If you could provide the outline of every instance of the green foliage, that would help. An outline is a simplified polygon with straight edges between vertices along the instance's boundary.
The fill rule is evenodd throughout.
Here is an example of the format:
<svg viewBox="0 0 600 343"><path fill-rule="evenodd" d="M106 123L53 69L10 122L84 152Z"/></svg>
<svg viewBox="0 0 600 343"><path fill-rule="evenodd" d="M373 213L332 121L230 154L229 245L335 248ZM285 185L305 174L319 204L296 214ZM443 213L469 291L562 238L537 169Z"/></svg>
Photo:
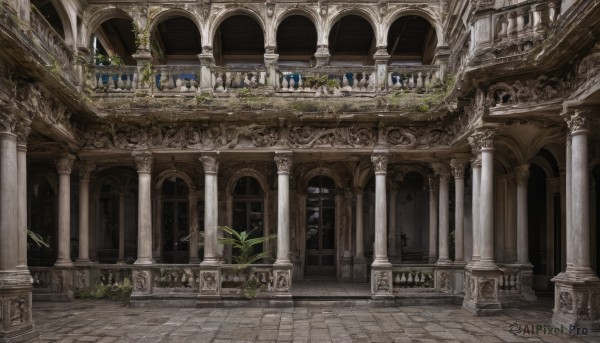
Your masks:
<svg viewBox="0 0 600 343"><path fill-rule="evenodd" d="M250 97L252 94L252 92L250 88L243 88L239 90L238 95L241 97Z"/></svg>
<svg viewBox="0 0 600 343"><path fill-rule="evenodd" d="M125 301L129 299L133 288L131 282L128 278L124 278L123 282L119 282L114 284L101 284L94 287L77 290L74 294L76 298L85 298L106 299L120 301Z"/></svg>
<svg viewBox="0 0 600 343"><path fill-rule="evenodd" d="M200 94L195 97L197 104L201 104L210 103L210 102L213 98L212 93L202 92Z"/></svg>
<svg viewBox="0 0 600 343"><path fill-rule="evenodd" d="M275 235L264 236L251 238L252 233L257 229L254 229L249 232L245 231L239 232L226 226L222 226L218 228L231 236L229 237L219 237L219 243L226 245L231 245L233 249L234 254L233 258L234 262L241 266L238 268L245 268L249 265L255 263L268 256L268 252L254 253L254 247L262 244L274 238Z"/></svg>
<svg viewBox="0 0 600 343"><path fill-rule="evenodd" d="M421 104L416 106L416 110L420 112L425 112L429 111L430 108L428 104Z"/></svg>
<svg viewBox="0 0 600 343"><path fill-rule="evenodd" d="M48 249L49 245L42 237L36 233L28 229L27 231L28 235L28 239L29 243L27 244L34 244L39 247L44 247Z"/></svg>

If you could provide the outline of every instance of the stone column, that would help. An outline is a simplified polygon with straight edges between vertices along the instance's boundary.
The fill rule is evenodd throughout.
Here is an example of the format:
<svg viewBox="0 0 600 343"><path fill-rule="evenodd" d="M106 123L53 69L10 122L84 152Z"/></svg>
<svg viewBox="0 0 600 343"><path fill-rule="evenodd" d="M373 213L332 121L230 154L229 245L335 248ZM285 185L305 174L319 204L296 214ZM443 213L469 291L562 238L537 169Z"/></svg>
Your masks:
<svg viewBox="0 0 600 343"><path fill-rule="evenodd" d="M153 157L151 151L134 151L133 156L136 164L138 175L138 244L137 259L134 264L143 265L153 264L152 251L152 217L151 194L151 174L153 162Z"/></svg>
<svg viewBox="0 0 600 343"><path fill-rule="evenodd" d="M292 164L291 152L276 152L275 161L277 165L278 177L278 194L277 221L278 225L277 230L277 258L275 264L290 264L289 253L289 186L289 176Z"/></svg>
<svg viewBox="0 0 600 343"><path fill-rule="evenodd" d="M91 174L95 168L94 164L87 163L80 167L79 194L79 245L78 258L76 261L76 266L83 266L91 264L89 256L89 225L90 221L89 208L89 186Z"/></svg>
<svg viewBox="0 0 600 343"><path fill-rule="evenodd" d="M125 200L126 192L120 192L119 195L119 234L118 251L118 255L117 264L124 264L125 262L125 204Z"/></svg>
<svg viewBox="0 0 600 343"><path fill-rule="evenodd" d="M58 221L58 258L55 264L55 267L72 267L73 263L70 256L70 199L70 177L75 156L70 154L66 154L57 159L56 162L57 169L59 176L59 191L58 200L59 204Z"/></svg>
<svg viewBox="0 0 600 343"><path fill-rule="evenodd" d="M450 172L446 166L447 165L439 164L433 167L439 176L439 223L438 221L439 229L439 235L438 239L439 245L439 257L436 264L449 264L452 262L449 258L449 188Z"/></svg>
<svg viewBox="0 0 600 343"><path fill-rule="evenodd" d="M388 235L388 241L389 257L396 257L397 255L396 237L397 227L397 213L396 209L397 205L397 189L396 185L391 185L389 195L389 210L388 214L389 218L388 226L389 230Z"/></svg>
<svg viewBox="0 0 600 343"><path fill-rule="evenodd" d="M529 259L528 242L528 211L527 188L527 184L529 176L529 166L528 164L522 165L515 168L515 173L517 184L517 264L530 265Z"/></svg>
<svg viewBox="0 0 600 343"><path fill-rule="evenodd" d="M471 263L479 261L480 257L480 231L479 214L480 202L481 168L481 156L479 152L475 152L476 157L471 159L472 177L472 228L473 246Z"/></svg>
<svg viewBox="0 0 600 343"><path fill-rule="evenodd" d="M204 230L205 234L204 241L204 258L202 264L205 265L212 265L219 264L219 256L217 256L217 248L218 244L217 240L218 234L218 203L216 202L217 196L217 178L219 163L215 155L203 155L200 159L203 165L205 176L205 190L204 213Z"/></svg>
<svg viewBox="0 0 600 343"><path fill-rule="evenodd" d="M367 279L367 269L366 260L364 256L364 222L363 215L364 211L363 204L363 190L359 188L355 190L356 200L356 223L355 228L356 232L355 241L356 239L355 254L353 261L353 280L357 282L365 282Z"/></svg>
<svg viewBox="0 0 600 343"><path fill-rule="evenodd" d="M465 162L460 160L454 159L451 162L452 173L454 177L455 185L455 258L454 260L455 264L464 264L465 260L464 259L464 178Z"/></svg>
<svg viewBox="0 0 600 343"><path fill-rule="evenodd" d="M189 232L190 236L189 245L189 263L194 264L201 263L198 254L198 241L199 237L198 224L198 197L196 191L191 191L188 196L189 212L188 216L189 218Z"/></svg>
<svg viewBox="0 0 600 343"><path fill-rule="evenodd" d="M0 297L3 311L0 322L0 340L8 342L17 341L26 341L34 336L33 330L31 293L32 285L31 275L25 270L18 270L19 247L18 243L19 233L19 197L17 145L17 137L14 132L17 120L11 113L4 112L4 108L0 107Z"/></svg>
<svg viewBox="0 0 600 343"><path fill-rule="evenodd" d="M388 259L387 252L387 226L386 185L387 167L390 153L386 150L376 150L371 158L374 167L375 175L375 233L374 260L372 264L371 276L372 294L373 298L385 298L392 297L392 266Z"/></svg>
<svg viewBox="0 0 600 343"><path fill-rule="evenodd" d="M383 91L387 89L387 85L386 85L388 77L387 69L387 65L389 60L391 56L388 54L386 46L378 46L376 52L373 57L376 67L376 80L375 91Z"/></svg>
<svg viewBox="0 0 600 343"><path fill-rule="evenodd" d="M565 206L566 214L566 265L567 269L573 265L573 256L574 248L573 246L574 240L568 239L572 234L572 186L572 138L570 133L568 133L566 143L566 189L566 204Z"/></svg>
<svg viewBox="0 0 600 343"><path fill-rule="evenodd" d="M591 116L596 114L597 109L589 110L576 109L567 121L571 135L571 221L570 232L567 236L567 247L573 247L573 252L567 251L567 255L572 259L565 272L558 275L552 280L555 284L555 301L552 321L555 326L586 328L588 334L600 334L600 280L591 269L590 262L590 207L588 136Z"/></svg>
<svg viewBox="0 0 600 343"><path fill-rule="evenodd" d="M267 82L266 87L269 89L280 89L279 79L277 71L277 67L279 54L275 54L275 47L265 47L264 62L267 69L268 80L265 81Z"/></svg>
<svg viewBox="0 0 600 343"><path fill-rule="evenodd" d="M15 130L17 141L17 163L18 179L17 183L18 193L18 256L17 263L18 269L26 270L28 274L27 257L28 218L27 207L28 202L27 195L27 141L30 131L30 120L21 120L17 122Z"/></svg>
<svg viewBox="0 0 600 343"><path fill-rule="evenodd" d="M429 185L429 263L433 263L437 262L437 252L438 228L438 204L437 193L438 183L437 179L434 175L430 175L428 179Z"/></svg>
<svg viewBox="0 0 600 343"><path fill-rule="evenodd" d="M465 269L464 286L465 293L463 308L475 315L488 315L497 313L501 311L501 305L499 299L499 280L502 275L494 260L494 205L493 150L493 143L496 134L494 130L481 130L473 138L479 141L478 145L481 149L481 178L479 198L480 207L479 212L479 231L480 259L474 262Z"/></svg>

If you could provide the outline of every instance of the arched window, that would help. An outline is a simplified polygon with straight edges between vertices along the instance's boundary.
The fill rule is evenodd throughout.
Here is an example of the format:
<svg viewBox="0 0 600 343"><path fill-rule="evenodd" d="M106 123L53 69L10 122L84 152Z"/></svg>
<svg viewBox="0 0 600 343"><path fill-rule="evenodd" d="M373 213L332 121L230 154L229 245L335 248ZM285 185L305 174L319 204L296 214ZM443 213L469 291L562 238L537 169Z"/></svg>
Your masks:
<svg viewBox="0 0 600 343"><path fill-rule="evenodd" d="M307 188L306 209L306 254L305 275L308 277L331 276L335 276L336 269L335 256L336 237L335 206L335 193L336 189L334 181L330 178L325 176L319 175L310 180Z"/></svg>

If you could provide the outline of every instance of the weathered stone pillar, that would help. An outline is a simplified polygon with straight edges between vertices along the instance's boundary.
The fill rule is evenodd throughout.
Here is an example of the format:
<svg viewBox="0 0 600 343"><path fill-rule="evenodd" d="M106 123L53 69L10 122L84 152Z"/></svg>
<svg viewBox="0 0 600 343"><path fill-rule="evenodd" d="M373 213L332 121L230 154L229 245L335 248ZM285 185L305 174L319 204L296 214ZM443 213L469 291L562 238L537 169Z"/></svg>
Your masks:
<svg viewBox="0 0 600 343"><path fill-rule="evenodd" d="M317 50L314 55L316 60L316 67L321 67L326 66L329 64L329 60L331 56L327 45L317 45Z"/></svg>
<svg viewBox="0 0 600 343"><path fill-rule="evenodd" d="M30 120L21 120L17 122L15 130L17 141L17 149L18 193L18 254L17 265L18 269L26 270L28 274L27 257L28 216L27 209L27 141L30 131Z"/></svg>
<svg viewBox="0 0 600 343"><path fill-rule="evenodd" d="M289 217L290 211L289 184L289 180L292 164L292 151L276 151L274 160L277 166L278 180L278 195L277 199L278 203L277 212L277 258L274 265L274 272L276 296L285 301L291 301L291 295L290 291L292 282L291 273L292 264L289 257L290 237Z"/></svg>
<svg viewBox="0 0 600 343"><path fill-rule="evenodd" d="M569 117L568 124L571 135L571 232L567 236L567 247L573 247L573 252L567 252L567 256L572 256L571 264L567 266L566 272L561 273L554 278L555 286L555 301L552 322L556 326L583 328L590 334L600 334L600 280L591 268L590 261L590 199L588 153L588 135L592 111L578 109Z"/></svg>
<svg viewBox="0 0 600 343"><path fill-rule="evenodd" d="M266 86L270 89L280 89L279 78L277 71L278 61L279 54L275 54L275 47L266 47L264 56L264 60L267 71L268 78Z"/></svg>
<svg viewBox="0 0 600 343"><path fill-rule="evenodd" d="M372 264L371 274L372 298L387 298L392 297L392 266L388 259L387 252L387 231L386 180L389 151L385 150L375 150L371 160L374 166L375 176L375 233L374 260Z"/></svg>
<svg viewBox="0 0 600 343"><path fill-rule="evenodd" d="M190 191L188 198L189 235L190 235L189 244L189 264L196 264L201 262L198 255L198 241L199 237L198 218L198 194L194 191Z"/></svg>
<svg viewBox="0 0 600 343"><path fill-rule="evenodd" d="M213 50L211 46L202 46L202 53L197 55L200 61L201 67L200 80L199 84L198 91L203 92L213 92L212 77L212 73L211 69L215 64L215 59L213 54Z"/></svg>
<svg viewBox="0 0 600 343"><path fill-rule="evenodd" d="M517 263L519 270L521 287L520 292L528 301L535 301L537 298L532 288L533 284L533 267L529 260L528 225L528 205L527 184L529 176L529 164L515 167L515 175L517 183Z"/></svg>
<svg viewBox="0 0 600 343"><path fill-rule="evenodd" d="M59 176L59 193L58 197L59 201L58 222L58 258L54 266L57 267L72 267L73 263L70 256L70 199L70 177L75 156L69 154L65 154L56 160L56 164Z"/></svg>
<svg viewBox="0 0 600 343"><path fill-rule="evenodd" d="M85 266L91 264L89 256L89 225L90 221L89 200L89 187L91 174L96 167L90 163L86 163L80 167L79 175L80 173L79 187L79 245L78 258L76 261L76 266Z"/></svg>
<svg viewBox="0 0 600 343"><path fill-rule="evenodd" d="M19 247L18 243L19 233L19 201L17 143L17 137L15 133L16 119L11 113L3 113L4 109L0 108L0 301L2 313L0 317L0 342L24 341L34 337L33 329L31 295L32 279L26 269L18 271Z"/></svg>
<svg viewBox="0 0 600 343"><path fill-rule="evenodd" d="M119 234L118 251L118 255L117 264L125 264L125 200L126 192L120 192L119 195Z"/></svg>
<svg viewBox="0 0 600 343"><path fill-rule="evenodd" d="M472 143L475 157L471 159L472 179L472 231L473 243L471 264L480 260L480 225L479 221L480 213L480 196L481 174L481 157L480 152L476 142L474 147Z"/></svg>
<svg viewBox="0 0 600 343"><path fill-rule="evenodd" d="M465 261L464 256L464 179L465 161L454 159L451 162L452 173L454 177L455 185L455 258L454 260L455 264L464 264Z"/></svg>
<svg viewBox="0 0 600 343"><path fill-rule="evenodd" d="M449 258L449 189L450 171L445 164L437 164L433 168L439 176L439 223L438 221L439 229L439 235L438 239L439 245L439 256L436 264L449 264L452 262Z"/></svg>
<svg viewBox="0 0 600 343"><path fill-rule="evenodd" d="M133 156L136 164L138 175L138 247L136 264L141 265L146 265L153 264L152 251L152 217L151 194L151 174L153 162L153 157L151 151L134 151Z"/></svg>
<svg viewBox="0 0 600 343"><path fill-rule="evenodd" d="M479 142L482 157L481 180L479 199L480 204L479 219L480 233L479 240L481 247L479 260L474 262L465 268L465 295L463 303L464 308L475 315L487 315L497 313L502 310L499 299L499 280L501 273L494 261L494 228L493 224L494 216L493 208L494 202L494 186L493 169L494 165L493 146L496 131L490 130L484 130L477 133L476 138Z"/></svg>
<svg viewBox="0 0 600 343"><path fill-rule="evenodd" d="M387 88L387 78L388 80L387 71L387 66L390 56L387 51L387 46L378 46L376 52L373 57L375 62L376 70L376 80L375 91L385 91Z"/></svg>
<svg viewBox="0 0 600 343"><path fill-rule="evenodd" d="M565 208L566 212L566 258L566 267L568 268L573 265L574 240L568 239L568 237L572 236L572 178L572 138L570 132L567 134L566 147L566 193L566 204Z"/></svg>
<svg viewBox="0 0 600 343"><path fill-rule="evenodd" d="M429 263L436 263L437 259L438 221L438 202L437 195L438 183L437 178L433 175L428 176L429 190Z"/></svg>
<svg viewBox="0 0 600 343"><path fill-rule="evenodd" d="M397 256L396 234L397 228L397 215L396 211L397 203L397 189L396 185L391 185L389 195L389 209L388 214L389 218L388 227L389 228L388 235L388 242L389 256L393 258Z"/></svg>
<svg viewBox="0 0 600 343"><path fill-rule="evenodd" d="M364 211L363 204L363 190L359 188L355 190L356 200L356 226L355 224L356 234L355 238L356 242L355 251L355 255L353 261L353 280L357 282L365 282L367 279L367 270L366 259L364 256L364 222L363 215Z"/></svg>

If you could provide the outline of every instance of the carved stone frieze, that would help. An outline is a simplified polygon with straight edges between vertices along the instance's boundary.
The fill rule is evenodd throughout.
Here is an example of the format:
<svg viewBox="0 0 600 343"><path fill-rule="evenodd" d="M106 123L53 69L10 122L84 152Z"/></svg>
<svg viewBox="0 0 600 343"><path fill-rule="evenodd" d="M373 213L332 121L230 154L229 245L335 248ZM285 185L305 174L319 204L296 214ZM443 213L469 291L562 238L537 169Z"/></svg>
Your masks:
<svg viewBox="0 0 600 343"><path fill-rule="evenodd" d="M439 290L443 292L448 292L452 290L450 282L450 276L448 272L446 271L443 271L439 272L438 277Z"/></svg>
<svg viewBox="0 0 600 343"><path fill-rule="evenodd" d="M216 271L202 271L200 274L200 279L201 281L200 286L200 290L203 291L217 291L218 289L217 279L218 275Z"/></svg>
<svg viewBox="0 0 600 343"><path fill-rule="evenodd" d="M291 128L289 134L289 143L290 147L301 148L310 148L316 146L337 146L360 147L373 146L375 138L374 132L371 128L354 126L350 127L324 128L320 128L308 126L297 126Z"/></svg>
<svg viewBox="0 0 600 343"><path fill-rule="evenodd" d="M14 133L17 124L17 120L15 116L12 113L0 111L0 132L5 132Z"/></svg>
<svg viewBox="0 0 600 343"><path fill-rule="evenodd" d="M148 282L148 272L144 271L136 271L135 275L134 284L134 291L143 293L148 292L149 288Z"/></svg>
<svg viewBox="0 0 600 343"><path fill-rule="evenodd" d="M450 164L451 169L452 171L452 175L456 178L463 178L466 164L465 162L456 160L452 160Z"/></svg>
<svg viewBox="0 0 600 343"><path fill-rule="evenodd" d="M10 326L17 326L28 322L29 314L28 312L30 307L29 304L29 295L22 295L9 299L9 312L10 310L9 318Z"/></svg>
<svg viewBox="0 0 600 343"><path fill-rule="evenodd" d="M492 300L496 299L496 280L494 279L484 279L478 282L478 292L480 300L486 301L487 300Z"/></svg>
<svg viewBox="0 0 600 343"><path fill-rule="evenodd" d="M557 77L545 75L541 75L536 79L530 79L522 81L518 80L511 84L503 82L497 83L488 88L487 103L493 107L500 107L504 105L510 105L526 103L537 103L562 98L569 92L568 83L562 80Z"/></svg>
<svg viewBox="0 0 600 343"><path fill-rule="evenodd" d="M571 292L565 291L561 291L559 295L558 311L561 313L566 314L572 314L574 305L573 302L573 298Z"/></svg>
<svg viewBox="0 0 600 343"><path fill-rule="evenodd" d="M381 271L376 273L375 291L378 292L389 292L390 290L389 283L390 285L390 272L386 271Z"/></svg>

